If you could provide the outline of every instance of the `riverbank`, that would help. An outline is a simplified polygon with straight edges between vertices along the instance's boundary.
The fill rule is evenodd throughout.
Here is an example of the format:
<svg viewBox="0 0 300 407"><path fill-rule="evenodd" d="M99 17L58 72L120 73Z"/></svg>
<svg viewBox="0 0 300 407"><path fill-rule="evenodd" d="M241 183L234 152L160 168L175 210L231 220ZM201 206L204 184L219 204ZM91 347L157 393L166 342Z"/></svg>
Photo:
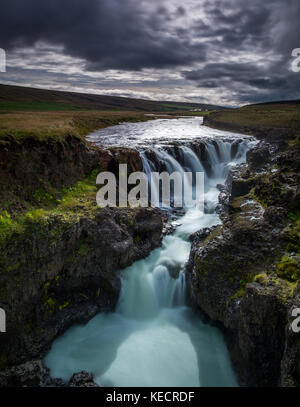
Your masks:
<svg viewBox="0 0 300 407"><path fill-rule="evenodd" d="M290 106L283 112L279 110L284 107L272 105L266 108L254 106L250 108L249 117L246 108L233 112L216 113L204 119L205 124L211 127L244 132L255 136L262 141L247 156L247 166L240 166L231 171L220 196L222 226L195 235L187 272L188 284L191 301L213 320L219 322L225 329L234 366L239 375L241 384L249 386L298 386L300 382L300 349L299 334L291 330L292 310L300 308L299 203L299 164L300 160L299 125L299 106ZM274 127L269 128L275 115Z"/></svg>
<svg viewBox="0 0 300 407"><path fill-rule="evenodd" d="M100 311L113 310L120 295L120 270L146 255L161 243L162 227L161 215L153 209L120 209L102 210L97 207L95 200L97 190L96 177L101 170L118 171L119 162L128 162L129 172L142 170L142 163L136 151L128 149L103 150L88 143L83 135L101 123L105 126L124 120L136 121L145 117L135 113L109 114L110 122L100 112L78 114L65 128L61 122L70 120L69 114L36 114L17 114L19 120L15 121L16 114L4 115L0 140L0 254L0 307L6 311L7 332L0 335L0 369L42 358L54 339L75 322L85 322ZM76 128L75 123L81 123Z"/></svg>

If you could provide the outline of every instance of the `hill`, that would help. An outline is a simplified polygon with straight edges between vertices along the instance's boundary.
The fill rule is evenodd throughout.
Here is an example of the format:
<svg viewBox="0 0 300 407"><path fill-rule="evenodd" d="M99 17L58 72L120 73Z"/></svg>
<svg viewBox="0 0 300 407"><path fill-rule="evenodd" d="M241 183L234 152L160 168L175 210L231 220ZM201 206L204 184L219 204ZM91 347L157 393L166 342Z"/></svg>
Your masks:
<svg viewBox="0 0 300 407"><path fill-rule="evenodd" d="M258 135L258 133L264 134L272 132L283 135L284 134L300 134L300 104L298 99L294 101L282 101L251 105L244 106L238 109L210 113L210 115L204 118L204 123L209 126L231 131L235 131L248 134L253 134Z"/></svg>
<svg viewBox="0 0 300 407"><path fill-rule="evenodd" d="M48 90L33 88L6 85L0 84L0 110L16 110L45 111L80 110L135 111L162 112L187 111L194 109L213 110L220 109L220 106L205 104L189 103L162 101L154 101L139 99L135 99L113 96L107 96L68 92Z"/></svg>

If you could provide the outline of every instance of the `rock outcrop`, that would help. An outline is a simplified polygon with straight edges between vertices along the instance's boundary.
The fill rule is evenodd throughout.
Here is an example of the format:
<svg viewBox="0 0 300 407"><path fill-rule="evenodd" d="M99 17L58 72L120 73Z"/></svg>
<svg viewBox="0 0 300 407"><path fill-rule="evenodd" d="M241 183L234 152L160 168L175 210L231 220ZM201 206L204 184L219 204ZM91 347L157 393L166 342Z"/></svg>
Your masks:
<svg viewBox="0 0 300 407"><path fill-rule="evenodd" d="M0 250L1 261L0 274L0 307L6 311L7 323L7 333L0 335L0 357L1 367L18 364L43 356L55 338L73 324L86 322L99 311L113 311L120 295L120 270L130 265L135 261L147 256L153 248L160 245L162 233L162 222L160 212L150 208L136 209L97 209L93 216L69 217L62 215L55 215L30 222L22 235L13 235Z"/></svg>
<svg viewBox="0 0 300 407"><path fill-rule="evenodd" d="M17 366L0 371L0 387L99 387L95 382L92 374L84 371L74 374L68 382L61 379L55 379L51 378L49 369L44 364L42 360L33 360Z"/></svg>
<svg viewBox="0 0 300 407"><path fill-rule="evenodd" d="M123 148L113 148L109 150L101 149L88 143L80 137L72 135L67 135L61 139L49 138L39 139L35 136L18 139L10 135L2 137L0 143L0 200L2 204L6 202L10 212L26 208L25 201L38 204L41 194L56 194L57 190L63 187L68 187L87 176L94 170L113 172L117 177L119 173L119 164L128 164L128 174L137 171L142 171L142 162L139 154L136 150Z"/></svg>
<svg viewBox="0 0 300 407"><path fill-rule="evenodd" d="M299 215L297 211L299 207L299 146L272 144L262 140L257 147L248 153L248 165L239 166L232 170L227 180L226 187L221 188L220 201L220 215L223 225L207 230L201 231L193 235L193 243L190 257L187 267L187 284L189 296L192 303L224 328L233 364L238 375L240 384L250 386L296 386L300 384L300 334L291 330L291 313L293 309L300 308L299 259Z"/></svg>

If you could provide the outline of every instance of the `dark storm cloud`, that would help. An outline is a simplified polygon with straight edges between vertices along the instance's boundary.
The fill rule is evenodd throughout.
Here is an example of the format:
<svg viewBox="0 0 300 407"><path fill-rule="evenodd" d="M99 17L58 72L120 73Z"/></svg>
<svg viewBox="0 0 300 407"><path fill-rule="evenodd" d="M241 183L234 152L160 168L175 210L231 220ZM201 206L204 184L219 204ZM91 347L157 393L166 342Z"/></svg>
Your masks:
<svg viewBox="0 0 300 407"><path fill-rule="evenodd" d="M1 47L9 49L17 45L32 45L37 41L45 41L55 44L63 45L67 54L85 59L88 63L88 68L96 70L107 69L123 69L160 68L180 65L204 58L204 47L200 45L194 46L179 38L173 38L163 31L164 26L170 18L167 10L163 7L154 8L150 12L145 10L140 2L132 0L46 0L11 0L1 5L0 28ZM181 6L177 11L181 16L185 12Z"/></svg>
<svg viewBox="0 0 300 407"><path fill-rule="evenodd" d="M9 51L17 48L32 47L39 41L49 44L63 47L63 55L81 58L85 63L86 71L102 72L108 69L115 69L123 72L167 68L176 75L183 66L182 78L165 82L166 91L172 87L183 87L185 82L188 89L194 88L215 91L212 95L217 95L220 88L230 101L232 94L237 103L277 99L300 98L300 75L289 71L292 48L300 48L300 0L187 0L183 3L177 0L79 0L10 0L1 5L0 26L0 46ZM51 64L65 67L58 58L57 61L48 62L48 68ZM78 76L78 81L85 85L86 78ZM39 76L36 71L37 79L43 76L42 66ZM50 76L49 69L45 74L45 78ZM121 81L114 86L124 86ZM70 86L74 85L70 78Z"/></svg>
<svg viewBox="0 0 300 407"><path fill-rule="evenodd" d="M252 63L227 63L207 64L203 69L183 72L183 74L187 80L195 81L198 87L205 88L216 89L224 86L232 91L238 92L240 102L270 101L277 99L295 99L300 97L300 76L287 70L286 66L283 62L279 62L270 66L263 66Z"/></svg>
<svg viewBox="0 0 300 407"><path fill-rule="evenodd" d="M227 0L225 1L206 2L209 25L201 20L194 26L199 36L205 36L207 40L206 44L210 50L219 50L224 53L225 59L239 51L240 57L238 62L216 62L208 61L203 68L182 72L185 78L196 83L198 87L211 89L224 87L238 93L238 99L241 103L261 100L265 101L279 99L300 98L300 75L290 72L289 65L292 49L300 47L300 0L269 0L264 2L253 0L249 2L241 0ZM254 62L240 62L245 58L256 54L260 57L260 63ZM267 57L268 52L277 57L270 62ZM265 63L262 63L264 54L266 55Z"/></svg>

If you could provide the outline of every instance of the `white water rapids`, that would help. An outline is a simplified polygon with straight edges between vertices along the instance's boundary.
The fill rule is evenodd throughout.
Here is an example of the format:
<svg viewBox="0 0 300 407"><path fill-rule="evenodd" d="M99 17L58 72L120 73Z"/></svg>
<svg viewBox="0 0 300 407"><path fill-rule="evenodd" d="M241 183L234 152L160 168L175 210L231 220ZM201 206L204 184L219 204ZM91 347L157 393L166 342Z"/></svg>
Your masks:
<svg viewBox="0 0 300 407"><path fill-rule="evenodd" d="M188 259L191 246L189 239L190 234L203 228L220 223L216 210L219 191L215 185L224 182L230 166L245 161L247 151L253 143L251 139L244 136L213 130L203 126L201 119L182 118L177 120L158 120L144 123L119 125L91 134L90 140L104 146L123 146L136 147L141 151L145 173L155 170L155 163L148 159L144 149L151 148L157 159L165 164L168 172L177 171L205 171L205 209L204 214L195 208L191 208L177 221L180 225L173 234L165 237L161 247L153 251L149 257L134 264L122 272L122 291L116 313L99 314L84 326L74 326L55 342L46 358L46 363L53 377L61 377L67 380L76 372L85 370L93 373L96 382L103 386L180 386L236 386L237 382L231 366L223 336L219 329L209 324L205 324L185 303L185 285L184 266ZM209 175L189 143L199 137L203 140L211 170ZM180 159L177 160L167 147L171 139L180 141L179 153ZM233 158L231 149L232 143L237 140L241 140Z"/></svg>

